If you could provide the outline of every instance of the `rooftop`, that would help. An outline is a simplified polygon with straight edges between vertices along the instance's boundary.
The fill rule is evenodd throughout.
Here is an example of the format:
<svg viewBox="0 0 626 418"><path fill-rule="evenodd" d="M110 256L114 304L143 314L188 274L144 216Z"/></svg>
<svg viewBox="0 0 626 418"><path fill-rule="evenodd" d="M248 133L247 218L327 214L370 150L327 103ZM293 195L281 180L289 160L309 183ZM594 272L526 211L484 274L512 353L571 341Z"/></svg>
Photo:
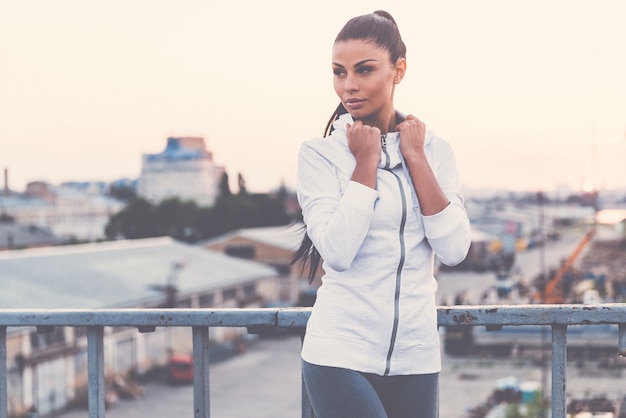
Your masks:
<svg viewBox="0 0 626 418"><path fill-rule="evenodd" d="M230 257L224 254L185 244L167 237L129 240L7 251L0 253L0 285L3 290L0 294L0 308L52 308L87 309L111 307L131 307L160 300L163 295L151 287L165 285L175 265L182 264L176 283L181 295L200 290L209 290L274 276L277 272L272 268L260 263Z"/></svg>
<svg viewBox="0 0 626 418"><path fill-rule="evenodd" d="M288 224L290 225L250 228L242 228L199 243L200 246L205 246L226 241L235 237L242 237L254 241L270 245L290 251L295 251L299 246L304 233L304 225L301 223Z"/></svg>
<svg viewBox="0 0 626 418"><path fill-rule="evenodd" d="M167 140L167 144L165 149L163 152L154 154L144 154L146 159L149 161L161 161L159 160L171 161L190 160L197 159L212 158L212 154L207 151L205 144L204 138L198 137L169 137Z"/></svg>

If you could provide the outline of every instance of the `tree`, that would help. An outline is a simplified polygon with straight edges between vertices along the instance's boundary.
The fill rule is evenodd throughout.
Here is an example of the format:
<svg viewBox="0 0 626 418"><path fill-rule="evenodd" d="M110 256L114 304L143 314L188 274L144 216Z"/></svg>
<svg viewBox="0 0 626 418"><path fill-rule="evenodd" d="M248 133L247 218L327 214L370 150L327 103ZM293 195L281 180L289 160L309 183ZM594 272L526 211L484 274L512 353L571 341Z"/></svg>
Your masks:
<svg viewBox="0 0 626 418"><path fill-rule="evenodd" d="M146 200L141 198L137 198L130 201L126 208L111 217L105 229L106 236L110 239L115 239L121 237L130 239L143 238L158 236L154 227L155 223L154 216L155 207Z"/></svg>
<svg viewBox="0 0 626 418"><path fill-rule="evenodd" d="M247 193L246 183L241 173L238 174L238 179L239 195L246 195Z"/></svg>
<svg viewBox="0 0 626 418"><path fill-rule="evenodd" d="M125 201L129 201L133 199L137 198L137 193L134 188L128 186L120 185L112 185L109 190L109 195L117 199Z"/></svg>
<svg viewBox="0 0 626 418"><path fill-rule="evenodd" d="M221 177L219 184L219 196L230 196L233 194L232 193L229 186L229 178L227 172L224 172Z"/></svg>
<svg viewBox="0 0 626 418"><path fill-rule="evenodd" d="M267 194L256 194L240 193L236 195L228 194L219 195L214 207L199 207L194 201L181 201L175 198L165 200L155 206L143 199L132 199L128 206L111 218L105 229L107 238L114 239L121 237L130 239L163 236L169 236L175 239L186 242L195 242L238 229L243 228L284 225L288 224L291 220L280 197Z"/></svg>

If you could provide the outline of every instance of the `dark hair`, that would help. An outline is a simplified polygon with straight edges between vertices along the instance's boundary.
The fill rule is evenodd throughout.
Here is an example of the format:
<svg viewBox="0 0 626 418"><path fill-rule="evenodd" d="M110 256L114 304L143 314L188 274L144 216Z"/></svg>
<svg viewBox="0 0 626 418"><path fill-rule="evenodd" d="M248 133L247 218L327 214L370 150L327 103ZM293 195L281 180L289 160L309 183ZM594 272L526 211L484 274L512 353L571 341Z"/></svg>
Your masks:
<svg viewBox="0 0 626 418"><path fill-rule="evenodd" d="M390 61L394 63L401 58L406 58L406 47L401 37L395 19L387 12L380 9L372 13L355 17L349 20L340 31L335 39L335 44L351 40L361 40L371 42L389 53ZM305 231L303 239L298 249L291 260L291 265L301 259L303 269L309 263L309 282L313 280L321 262L321 257L307 234L305 224ZM333 132L333 122L343 114L348 113L341 102L328 121L324 133L325 138Z"/></svg>

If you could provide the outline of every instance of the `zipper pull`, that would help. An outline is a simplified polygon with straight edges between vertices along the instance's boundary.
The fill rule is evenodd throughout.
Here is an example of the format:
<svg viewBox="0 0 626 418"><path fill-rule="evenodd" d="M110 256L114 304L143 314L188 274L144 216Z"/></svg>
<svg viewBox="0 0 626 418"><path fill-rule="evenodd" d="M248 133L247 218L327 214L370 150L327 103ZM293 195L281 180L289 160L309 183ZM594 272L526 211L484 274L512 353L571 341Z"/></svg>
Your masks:
<svg viewBox="0 0 626 418"><path fill-rule="evenodd" d="M387 145L387 141L386 138L387 136L388 135L385 134L381 135L381 144L384 149Z"/></svg>

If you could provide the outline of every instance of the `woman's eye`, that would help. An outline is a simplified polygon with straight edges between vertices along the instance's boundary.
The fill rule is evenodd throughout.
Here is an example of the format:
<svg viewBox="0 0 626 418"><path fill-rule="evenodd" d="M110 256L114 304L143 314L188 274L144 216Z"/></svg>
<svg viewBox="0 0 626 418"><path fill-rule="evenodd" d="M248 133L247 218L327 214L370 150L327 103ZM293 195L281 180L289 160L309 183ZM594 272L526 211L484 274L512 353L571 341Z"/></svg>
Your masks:
<svg viewBox="0 0 626 418"><path fill-rule="evenodd" d="M341 69L334 69L333 72L334 75L339 77L345 74L345 71Z"/></svg>
<svg viewBox="0 0 626 418"><path fill-rule="evenodd" d="M372 68L370 67L360 67L359 69L358 67L358 72L362 74L366 74L372 71Z"/></svg>

